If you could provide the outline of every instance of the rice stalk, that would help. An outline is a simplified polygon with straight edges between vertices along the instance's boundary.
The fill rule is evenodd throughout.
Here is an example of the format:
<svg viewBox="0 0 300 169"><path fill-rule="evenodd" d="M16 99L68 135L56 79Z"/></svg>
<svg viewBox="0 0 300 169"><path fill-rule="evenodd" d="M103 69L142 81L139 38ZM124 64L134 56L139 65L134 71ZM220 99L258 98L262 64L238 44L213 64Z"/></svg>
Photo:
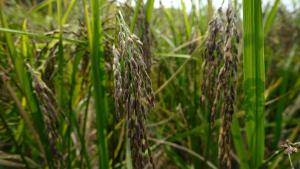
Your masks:
<svg viewBox="0 0 300 169"><path fill-rule="evenodd" d="M231 139L230 132L235 103L237 80L237 73L240 51L240 33L238 29L236 16L230 3L225 16L220 8L217 16L210 22L208 32L209 30L206 40L206 46L204 54L203 76L202 91L202 102L206 104L206 108L210 115L210 127L214 135L216 117L220 106L221 108L221 124L219 136L219 157L220 167L229 169L232 168L230 155L231 147ZM215 142L217 138L213 137L213 141Z"/></svg>
<svg viewBox="0 0 300 169"><path fill-rule="evenodd" d="M60 160L62 159L62 155L59 151L57 147L62 141L62 139L59 133L59 116L63 117L62 111L58 110L58 105L54 96L54 94L48 86L43 81L41 77L41 74L35 70L28 64L26 64L27 67L31 75L32 79L32 85L35 93L40 104L39 105L40 108L43 113L44 117L45 125L45 130L49 139L49 144L53 158L55 168L60 168L64 166L64 160Z"/></svg>
<svg viewBox="0 0 300 169"><path fill-rule="evenodd" d="M131 33L126 24L120 12L117 19L120 26L118 37L118 44L113 49L114 59L114 63L113 67L115 80L115 99L116 115L119 120L121 114L125 116L128 129L128 134L132 156L133 166L136 169L144 168L149 160L154 169L154 165L148 145L146 129L144 122L147 114L150 111L154 104L154 97L151 85L151 81L147 71L147 66L144 60L142 48L142 43L137 36ZM148 159L146 160L142 153L146 152L148 150Z"/></svg>
<svg viewBox="0 0 300 169"><path fill-rule="evenodd" d="M17 79L20 83L21 87L21 89L24 93L25 98L28 102L28 107L30 110L32 114L31 114L34 122L33 124L37 131L39 138L40 142L45 146L42 146L43 150L44 157L46 158L46 161L49 166L49 168L53 168L53 163L51 151L49 145L49 140L46 134L45 135L44 121L42 113L39 108L39 104L37 100L36 96L32 90L32 86L30 83L31 80L29 75L27 72L25 65L24 59L21 54L17 52L16 48L14 46L13 38L11 34L7 32L5 34L5 38L8 50L9 55L13 63L14 69L16 73L17 77ZM1 25L6 29L10 30L5 16L3 15L2 11L3 7L1 2L0 4L0 13Z"/></svg>
<svg viewBox="0 0 300 169"><path fill-rule="evenodd" d="M213 144L217 144L216 135L215 131L213 133L215 123L216 115L217 110L213 107L215 100L215 89L217 89L217 79L219 70L221 66L222 58L222 42L220 38L222 30L221 31L223 22L221 15L221 11L219 9L219 13L215 16L213 20L211 20L208 26L208 31L206 35L204 53L203 52L202 77L201 92L201 96L200 100L202 109L200 110L203 112L206 119L205 120L209 125L205 128L206 132L205 145L206 147L204 151L204 156L206 160L210 160L211 152L216 153L216 149L209 148Z"/></svg>
<svg viewBox="0 0 300 169"><path fill-rule="evenodd" d="M232 8L229 6L226 12L226 26L224 30L224 38L223 57L224 63L220 70L218 77L218 82L217 93L222 93L224 100L222 107L221 116L221 127L219 137L219 159L221 168L225 168L229 169L232 168L231 160L230 156L231 146L230 130L232 121L232 117L234 112L235 100L236 96L237 76L237 71L238 67L237 66L239 59L239 46L240 38L236 23L236 17ZM218 90L223 89L220 91Z"/></svg>
<svg viewBox="0 0 300 169"><path fill-rule="evenodd" d="M104 169L109 169L109 159L107 142L106 137L107 131L106 127L107 113L106 93L105 89L106 85L105 80L104 54L102 40L103 36L100 21L100 16L101 2L98 0L91 0L92 19L92 23L89 23L85 20L87 25L91 24L91 26L88 26L88 35L90 44L91 56L91 63L92 73L93 87L95 101L96 115L96 119L97 137L98 141L97 146L99 154L98 158L100 163L99 168Z"/></svg>
<svg viewBox="0 0 300 169"><path fill-rule="evenodd" d="M267 13L267 16L265 17L264 24L264 34L265 36L268 35L269 32L274 21L276 15L279 8L279 7L281 0L275 0L273 5L272 6L271 11Z"/></svg>
<svg viewBox="0 0 300 169"><path fill-rule="evenodd" d="M143 0L138 0L136 3L136 8L135 6L134 14L132 18L132 20L130 26L130 30L133 34L134 33L134 29L136 24L137 18L138 16L143 3Z"/></svg>
<svg viewBox="0 0 300 169"><path fill-rule="evenodd" d="M244 81L244 93L245 97L244 102L244 107L246 115L246 119L247 139L250 151L250 163L251 168L255 168L259 166L262 162L264 158L265 141L264 120L264 107L265 103L264 98L265 78L264 53L264 35L262 21L262 17L261 0L243 0L243 18L244 40L244 55L243 59Z"/></svg>
<svg viewBox="0 0 300 169"><path fill-rule="evenodd" d="M186 9L186 8L185 4L183 0L181 0L181 8L184 22L186 33L186 39L189 40L190 40L191 36L191 28L188 16Z"/></svg>

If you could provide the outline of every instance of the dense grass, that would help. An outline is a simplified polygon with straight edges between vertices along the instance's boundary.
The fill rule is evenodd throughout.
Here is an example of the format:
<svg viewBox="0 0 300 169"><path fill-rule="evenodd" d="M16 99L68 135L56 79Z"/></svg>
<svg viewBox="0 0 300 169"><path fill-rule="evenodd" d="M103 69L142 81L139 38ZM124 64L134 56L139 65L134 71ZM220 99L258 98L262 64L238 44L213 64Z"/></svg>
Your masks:
<svg viewBox="0 0 300 169"><path fill-rule="evenodd" d="M136 0L136 6L132 6L129 0L126 4L105 0L30 0L22 1L18 0L0 1L0 168L83 168L119 169L146 168L168 169L229 168L253 169L260 168L299 168L299 154L294 150L299 149L300 132L299 117L300 106L300 58L300 22L299 3L292 9L287 10L280 0L275 0L263 7L261 0L244 0L242 4L235 0L230 5L224 4L220 10L215 7L213 1L192 1L192 7L190 11L186 1L179 0L180 8L165 7L154 8L154 0ZM232 5L232 13L226 8Z"/></svg>

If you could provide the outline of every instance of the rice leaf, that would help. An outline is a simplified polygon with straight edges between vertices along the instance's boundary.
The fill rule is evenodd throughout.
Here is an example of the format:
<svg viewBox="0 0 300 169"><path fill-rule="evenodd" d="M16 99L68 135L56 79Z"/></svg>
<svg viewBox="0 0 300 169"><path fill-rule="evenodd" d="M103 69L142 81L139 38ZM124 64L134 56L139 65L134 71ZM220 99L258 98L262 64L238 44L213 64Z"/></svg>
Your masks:
<svg viewBox="0 0 300 169"><path fill-rule="evenodd" d="M247 139L250 151L250 168L255 168L259 166L262 162L264 158L264 144L265 140L264 121L264 92L265 80L264 51L264 47L262 17L261 0L243 0L243 18L244 40L244 93L245 95L244 106L246 114L246 119Z"/></svg>
<svg viewBox="0 0 300 169"><path fill-rule="evenodd" d="M106 102L105 85L104 54L103 50L102 45L98 45L102 43L102 36L100 22L100 11L101 5L100 7L101 2L98 0L91 0L92 12L92 44L90 45L91 49L91 54L92 76L93 82L96 113L96 123L97 133L98 145L99 157L98 155L100 166L99 164L99 168L104 169L108 169L109 167L108 152L106 136L106 129L107 111Z"/></svg>

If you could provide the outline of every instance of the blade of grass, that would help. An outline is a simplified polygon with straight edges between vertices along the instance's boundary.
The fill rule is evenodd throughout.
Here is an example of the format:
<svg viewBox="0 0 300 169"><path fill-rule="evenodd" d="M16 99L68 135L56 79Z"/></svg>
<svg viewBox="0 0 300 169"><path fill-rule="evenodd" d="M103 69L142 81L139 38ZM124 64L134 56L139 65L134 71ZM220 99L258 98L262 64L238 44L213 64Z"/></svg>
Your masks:
<svg viewBox="0 0 300 169"><path fill-rule="evenodd" d="M179 35L178 30L175 25L174 19L171 13L171 10L164 8L163 7L163 11L165 15L168 22L168 26L169 25L171 32L172 30L173 41L175 45L178 45L181 41L181 36L177 36Z"/></svg>
<svg viewBox="0 0 300 169"><path fill-rule="evenodd" d="M52 1L51 0L48 4L48 14L51 18L52 16L52 9L53 11L52 7L53 9L52 5Z"/></svg>
<svg viewBox="0 0 300 169"><path fill-rule="evenodd" d="M214 13L213 9L212 0L207 0L207 24L210 22L213 16L213 11Z"/></svg>
<svg viewBox="0 0 300 169"><path fill-rule="evenodd" d="M267 34L268 34L273 23L280 4L281 0L276 0L273 5L271 11L268 13L266 18L264 22L264 35L267 36Z"/></svg>
<svg viewBox="0 0 300 169"><path fill-rule="evenodd" d="M10 34L24 35L33 37L41 39L59 39L59 37L55 36L50 36L42 34L35 33L23 31L12 29L5 27L7 28L0 27L0 32L2 32ZM71 39L64 37L62 39L67 42L83 44L87 44L87 42L81 40Z"/></svg>
<svg viewBox="0 0 300 169"><path fill-rule="evenodd" d="M66 111L66 95L64 85L64 64L65 66L64 60L64 56L63 37L63 30L62 11L62 0L56 0L57 10L57 21L59 26L59 30L58 55L58 73L55 79L56 83L55 87L57 92L58 103L62 111ZM69 122L71 123L65 123L61 125L67 126L67 130L64 141L65 141L66 145L67 155L67 160L66 162L67 168L71 168L71 154L72 156L71 149L71 131L72 121ZM71 119L70 114L69 112L68 114L68 118Z"/></svg>
<svg viewBox="0 0 300 169"><path fill-rule="evenodd" d="M154 1L156 0L147 0L146 7L146 20L149 25L151 21L151 20L154 7Z"/></svg>
<svg viewBox="0 0 300 169"><path fill-rule="evenodd" d="M250 168L257 168L262 162L264 158L264 143L265 139L264 126L264 87L265 83L264 62L264 48L262 19L261 0L243 0L243 18L244 40L244 90L245 98L244 103L246 115L246 119L247 139L249 145L250 151Z"/></svg>
<svg viewBox="0 0 300 169"><path fill-rule="evenodd" d="M103 42L101 42L102 36L100 32L101 31L100 20L100 8L101 8L99 0L91 0L92 14L92 35L93 33L91 48L92 73L93 84L94 90L95 103L96 113L96 126L97 130L98 148L99 154L100 152L99 158L99 162L102 169L109 169L108 151L107 146L107 141L105 137L106 133L107 110L106 103L105 84L104 55L102 44L100 47L99 44Z"/></svg>
<svg viewBox="0 0 300 169"><path fill-rule="evenodd" d="M133 169L132 159L131 152L130 144L130 140L128 136L128 126L127 124L123 124L126 125L126 137L125 141L126 147L126 165L127 169Z"/></svg>
<svg viewBox="0 0 300 169"><path fill-rule="evenodd" d="M86 3L86 0L82 0L82 3L84 11L85 24L87 28L88 38L88 43L91 50L92 46L91 48L92 43L92 31L90 19L88 9L88 7Z"/></svg>
<svg viewBox="0 0 300 169"><path fill-rule="evenodd" d="M187 13L185 4L183 0L181 0L181 8L184 20L184 23L186 31L186 36L187 40L189 40L191 36L191 27L189 21L188 15Z"/></svg>
<svg viewBox="0 0 300 169"><path fill-rule="evenodd" d="M142 2L144 1L141 0L137 0L134 12L134 14L131 21L130 28L130 30L133 34L135 26L138 15L140 10L142 6Z"/></svg>
<svg viewBox="0 0 300 169"><path fill-rule="evenodd" d="M76 0L71 0L69 5L66 11L66 13L65 13L61 22L63 23L61 24L65 24L68 18L69 17L72 10L75 4Z"/></svg>
<svg viewBox="0 0 300 169"><path fill-rule="evenodd" d="M58 99L61 107L64 109L66 104L65 103L65 96L66 96L64 91L64 56L63 39L63 29L62 12L62 2L61 0L57 0L58 21L59 23L59 39L58 56L58 93Z"/></svg>
<svg viewBox="0 0 300 169"><path fill-rule="evenodd" d="M233 116L233 117L231 129L232 136L236 152L239 159L239 162L241 169L250 169L248 164L247 151L245 150L245 146L240 129L240 127L236 115Z"/></svg>

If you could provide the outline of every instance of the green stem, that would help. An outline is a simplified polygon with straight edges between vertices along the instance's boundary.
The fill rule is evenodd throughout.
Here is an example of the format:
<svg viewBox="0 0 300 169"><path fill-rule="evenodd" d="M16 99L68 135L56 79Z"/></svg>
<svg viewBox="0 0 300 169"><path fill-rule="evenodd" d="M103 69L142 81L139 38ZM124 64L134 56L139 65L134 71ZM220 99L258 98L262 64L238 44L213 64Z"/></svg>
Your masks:
<svg viewBox="0 0 300 169"><path fill-rule="evenodd" d="M257 168L262 162L264 158L264 144L265 140L264 125L264 90L265 82L264 49L262 17L261 0L243 0L243 17L244 39L244 86L245 98L244 103L246 115L247 140L249 145L250 151L250 158L251 168Z"/></svg>
<svg viewBox="0 0 300 169"><path fill-rule="evenodd" d="M100 21L100 8L101 8L99 0L92 0L92 16L93 21L92 24L92 29L93 35L91 49L92 73L94 97L95 97L96 119L96 123L98 143L98 151L100 152L99 159L100 165L99 165L101 169L109 169L108 153L106 135L106 131L107 109L106 105L105 82L105 77L104 79L105 74L104 65L105 67L104 58L104 54L102 46L98 46L101 42L101 37L100 28L101 30Z"/></svg>
<svg viewBox="0 0 300 169"><path fill-rule="evenodd" d="M130 30L133 34L135 26L136 22L140 9L142 5L143 0L142 2L142 0L137 0L136 5L134 12L134 13L130 26Z"/></svg>

